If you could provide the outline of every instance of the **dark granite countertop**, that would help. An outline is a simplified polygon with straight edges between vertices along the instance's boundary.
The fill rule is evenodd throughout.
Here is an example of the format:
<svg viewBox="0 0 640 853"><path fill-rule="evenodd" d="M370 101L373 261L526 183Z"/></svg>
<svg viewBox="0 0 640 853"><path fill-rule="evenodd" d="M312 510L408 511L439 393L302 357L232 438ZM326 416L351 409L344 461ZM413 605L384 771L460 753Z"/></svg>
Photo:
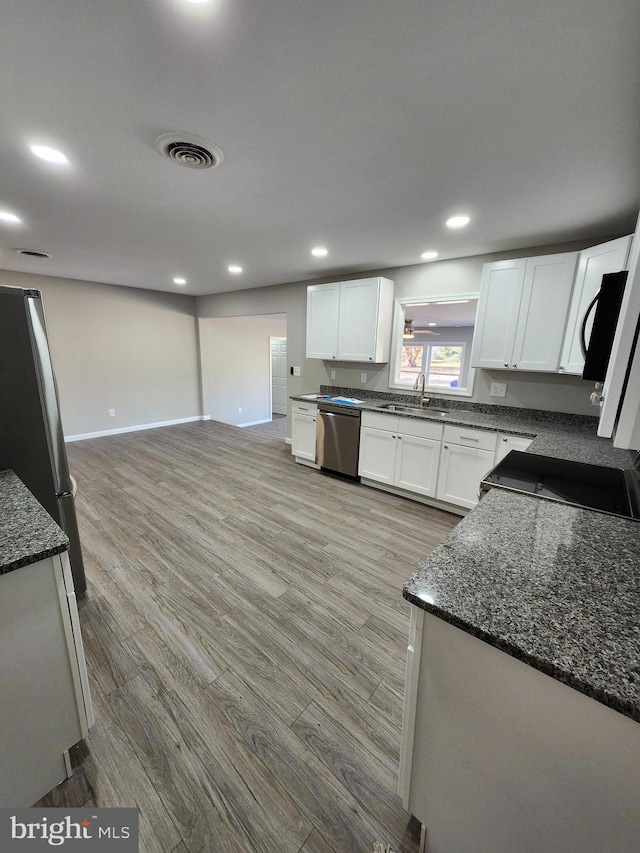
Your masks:
<svg viewBox="0 0 640 853"><path fill-rule="evenodd" d="M69 541L66 535L16 475L11 470L0 471L0 575L7 573L68 549Z"/></svg>
<svg viewBox="0 0 640 853"><path fill-rule="evenodd" d="M421 563L405 585L403 594L410 602L639 722L640 718L640 523L529 496L493 489L440 546Z"/></svg>
<svg viewBox="0 0 640 853"><path fill-rule="evenodd" d="M417 398L393 393L371 396L359 395L357 390L337 388L332 389L322 386L321 393L345 396L363 400L361 404L355 406L346 404L345 408L357 408L363 411L374 411L389 415L433 420L445 424L467 426L495 432L535 437L527 452L613 467L631 468L634 454L630 451L614 448L611 440L597 437L597 418L559 413L471 403L464 400L432 399L429 406L414 412L391 412L380 407L389 402L407 402L414 405ZM319 402L311 399L313 395L297 395L290 398L297 401ZM440 415L441 410L446 412L445 416Z"/></svg>

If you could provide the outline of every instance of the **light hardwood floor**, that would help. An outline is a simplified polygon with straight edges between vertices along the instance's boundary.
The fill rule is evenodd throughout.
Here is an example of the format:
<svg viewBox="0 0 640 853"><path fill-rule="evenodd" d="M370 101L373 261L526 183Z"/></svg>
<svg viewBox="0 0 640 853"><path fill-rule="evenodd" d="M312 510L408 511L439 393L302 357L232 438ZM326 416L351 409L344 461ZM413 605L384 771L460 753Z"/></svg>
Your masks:
<svg viewBox="0 0 640 853"><path fill-rule="evenodd" d="M350 482L328 477L296 464L282 440L208 421L69 444L70 466L78 482L78 510L89 585L81 616L97 724L74 752L75 775L40 802L38 806L136 806L140 808L141 852L245 851L322 853L372 850L375 841L389 843L393 850L417 851L419 829L402 808L396 792L409 605L401 596L402 585L419 560L443 540L458 520L455 516Z"/></svg>

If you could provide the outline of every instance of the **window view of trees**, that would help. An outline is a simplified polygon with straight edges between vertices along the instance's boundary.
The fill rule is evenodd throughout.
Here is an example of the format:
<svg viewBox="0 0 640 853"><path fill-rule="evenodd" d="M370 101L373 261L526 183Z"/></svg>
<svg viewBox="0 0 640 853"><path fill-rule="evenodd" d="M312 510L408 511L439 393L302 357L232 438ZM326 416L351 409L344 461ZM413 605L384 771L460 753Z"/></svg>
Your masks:
<svg viewBox="0 0 640 853"><path fill-rule="evenodd" d="M464 358L465 345L416 343L408 344L404 343L402 347L399 383L413 385L419 373L425 373L428 386L441 387L458 387Z"/></svg>

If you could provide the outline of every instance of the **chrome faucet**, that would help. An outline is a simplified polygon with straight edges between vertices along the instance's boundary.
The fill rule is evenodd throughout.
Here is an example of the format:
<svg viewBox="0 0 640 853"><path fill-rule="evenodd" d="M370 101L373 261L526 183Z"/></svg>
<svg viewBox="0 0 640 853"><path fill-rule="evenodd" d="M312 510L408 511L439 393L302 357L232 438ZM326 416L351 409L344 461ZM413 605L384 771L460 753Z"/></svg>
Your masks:
<svg viewBox="0 0 640 853"><path fill-rule="evenodd" d="M426 377L424 373L420 373L416 379L413 388L415 391L420 390L420 406L424 406L429 404L431 398L425 397L425 393Z"/></svg>

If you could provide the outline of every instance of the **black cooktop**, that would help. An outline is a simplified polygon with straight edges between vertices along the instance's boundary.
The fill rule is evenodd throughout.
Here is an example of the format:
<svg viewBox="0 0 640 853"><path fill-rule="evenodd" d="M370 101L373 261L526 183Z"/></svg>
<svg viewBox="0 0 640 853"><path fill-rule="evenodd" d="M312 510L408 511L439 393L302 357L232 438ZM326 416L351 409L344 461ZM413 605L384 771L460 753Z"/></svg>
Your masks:
<svg viewBox="0 0 640 853"><path fill-rule="evenodd" d="M484 493L493 487L527 493L545 498L616 515L640 520L640 486L638 472L565 460L512 450L483 480L481 488Z"/></svg>

